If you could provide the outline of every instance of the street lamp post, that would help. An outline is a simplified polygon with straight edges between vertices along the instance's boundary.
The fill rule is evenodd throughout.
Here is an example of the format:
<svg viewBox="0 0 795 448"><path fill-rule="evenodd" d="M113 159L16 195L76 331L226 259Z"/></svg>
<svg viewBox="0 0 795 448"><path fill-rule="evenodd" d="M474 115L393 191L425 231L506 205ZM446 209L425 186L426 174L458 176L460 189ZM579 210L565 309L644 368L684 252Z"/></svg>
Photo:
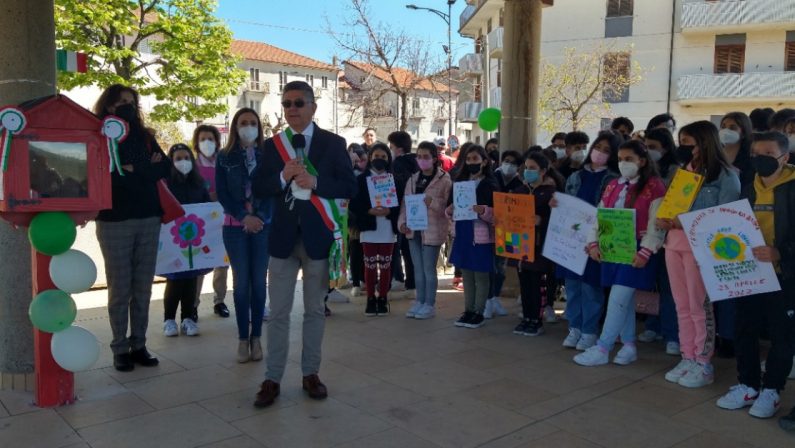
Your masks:
<svg viewBox="0 0 795 448"><path fill-rule="evenodd" d="M447 24L448 44L446 48L447 58L448 82L448 120L449 134L453 135L454 133L452 107L452 56L451 33L452 7L456 2L456 0L447 0L448 12L446 13L436 9L416 6L418 5L410 4L406 5L406 8L414 10L424 10L435 14L443 19Z"/></svg>

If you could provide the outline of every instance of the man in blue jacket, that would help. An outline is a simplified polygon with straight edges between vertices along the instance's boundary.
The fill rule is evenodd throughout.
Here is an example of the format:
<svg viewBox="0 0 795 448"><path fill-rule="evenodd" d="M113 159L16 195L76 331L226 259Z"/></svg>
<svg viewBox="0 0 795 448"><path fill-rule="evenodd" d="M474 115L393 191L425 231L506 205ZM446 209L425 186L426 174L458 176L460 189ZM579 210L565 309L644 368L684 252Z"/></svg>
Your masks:
<svg viewBox="0 0 795 448"><path fill-rule="evenodd" d="M318 376L321 359L321 348L325 323L324 300L329 284L329 254L340 235L335 233L333 204L338 200L351 199L356 191L356 182L344 138L319 128L312 120L317 107L312 87L301 81L287 83L283 90L282 105L289 128L265 142L263 160L254 175L253 187L255 196L274 198L275 202L269 243L270 265L269 289L271 316L268 328L266 380L262 384L254 404L258 407L269 407L278 396L289 350L289 328L298 271L302 270L304 309L302 365L303 388L312 399L323 399L327 397L327 389Z"/></svg>

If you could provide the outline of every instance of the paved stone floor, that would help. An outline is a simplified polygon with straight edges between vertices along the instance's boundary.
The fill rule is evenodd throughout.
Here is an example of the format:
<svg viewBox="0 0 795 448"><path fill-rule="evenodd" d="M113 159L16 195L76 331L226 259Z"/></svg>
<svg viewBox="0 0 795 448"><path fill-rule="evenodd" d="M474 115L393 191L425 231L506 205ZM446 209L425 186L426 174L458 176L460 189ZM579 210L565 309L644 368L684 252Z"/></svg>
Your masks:
<svg viewBox="0 0 795 448"><path fill-rule="evenodd" d="M31 405L32 395L0 391L0 448L110 447L218 447L240 448L261 447L506 447L764 447L795 447L795 437L781 431L774 420L755 420L742 411L721 411L714 406L715 399L734 383L733 361L717 360L717 383L699 390L687 390L666 382L662 376L677 360L665 355L661 344L641 344L639 361L631 366L578 367L570 360L575 352L561 348L566 322L547 326L545 335L535 338L511 335L517 317L499 317L478 330L454 328L453 321L462 310L462 294L448 289L440 292L438 317L425 322L403 318L409 300L393 301L391 317L364 318L361 297L347 304L331 304L334 314L327 323L321 379L329 386L330 398L320 403L304 397L300 384L300 325L293 325L290 362L276 406L262 411L252 407L253 396L263 378L264 363L236 364L235 320L214 317L207 300L200 310L201 337L164 338L161 333L162 301L152 301L149 347L161 360L160 366L122 374L113 370L107 343L111 339L104 307L80 309L77 322L97 334L104 348L96 369L76 375L78 403L56 409L39 409ZM795 391L785 393L783 408L794 405ZM513 299L502 301L513 314L519 310ZM296 301L293 322L300 322L300 301Z"/></svg>

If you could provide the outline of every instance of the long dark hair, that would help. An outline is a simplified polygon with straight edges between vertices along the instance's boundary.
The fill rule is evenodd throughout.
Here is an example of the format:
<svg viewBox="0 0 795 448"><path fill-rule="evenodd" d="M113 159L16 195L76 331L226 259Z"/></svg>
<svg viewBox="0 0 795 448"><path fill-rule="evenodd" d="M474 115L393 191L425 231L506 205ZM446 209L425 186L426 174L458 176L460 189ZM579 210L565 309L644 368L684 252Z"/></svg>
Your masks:
<svg viewBox="0 0 795 448"><path fill-rule="evenodd" d="M261 120L259 115L253 108L240 108L234 115L230 127L228 140L226 145L223 149L224 152L227 152L238 146L239 137L238 134L238 122L241 115L245 113L251 113L256 116L258 125L258 135L255 141L257 147L261 147L264 141L264 138Z"/></svg>
<svg viewBox="0 0 795 448"><path fill-rule="evenodd" d="M112 114L110 110L119 100L124 92L129 93L135 98L133 105L136 112L136 119L128 123L130 127L130 135L134 137L138 136L143 138L143 142L146 146L148 151L151 152L151 144L155 139L155 135L153 131L145 127L142 114L140 108L140 95L134 88L120 84L113 84L104 90L94 105L94 112L101 120Z"/></svg>
<svg viewBox="0 0 795 448"><path fill-rule="evenodd" d="M730 165L724 155L720 141L718 129L711 121L701 120L686 125L679 130L679 141L681 142L683 134L694 138L699 149L699 164L698 171L706 176L705 180L707 183L715 181L720 175L722 171L730 169Z"/></svg>
<svg viewBox="0 0 795 448"><path fill-rule="evenodd" d="M195 153L197 156L199 153L199 136L201 132L208 132L212 134L216 144L216 150L221 150L221 138L219 130L215 126L203 124L196 127L193 133L192 140L192 146Z"/></svg>
<svg viewBox="0 0 795 448"><path fill-rule="evenodd" d="M734 111L726 114L721 118L721 126L726 119L732 120L738 125L741 131L740 148L738 153L734 161L733 165L737 167L741 167L746 169L750 166L751 148L753 141L753 129L749 116L742 112Z"/></svg>
<svg viewBox="0 0 795 448"><path fill-rule="evenodd" d="M653 140L659 142L661 146L665 149L665 153L657 163L660 174L663 178L667 178L671 168L678 166L675 155L676 146L671 132L666 128L655 128L645 131L645 140Z"/></svg>
<svg viewBox="0 0 795 448"><path fill-rule="evenodd" d="M594 146L601 141L606 141L610 147L610 155L607 164L607 168L611 171L618 172L618 154L617 156L618 149L623 142L623 138L615 132L608 130L599 132L599 133L591 145L585 160L584 160L583 165L592 164L591 156Z"/></svg>
<svg viewBox="0 0 795 448"><path fill-rule="evenodd" d="M392 173L392 155L390 150L388 146L383 143L379 142L373 144L370 148L368 155L368 165L367 167L368 171L372 172L372 156L375 151L382 151L386 153L387 157L388 165L385 171L387 173Z"/></svg>
<svg viewBox="0 0 795 448"><path fill-rule="evenodd" d="M479 145L473 144L464 151L462 150L459 154L458 160L463 160L461 163L461 168L456 174L455 182L470 180L470 175L468 171L462 167L466 164L466 159L469 153L476 152L480 155L483 161L491 162L491 160L483 147ZM493 176L493 172L491 163L486 163L481 172L485 178Z"/></svg>
<svg viewBox="0 0 795 448"><path fill-rule="evenodd" d="M433 162L434 168L438 168L439 162L439 157L438 150L435 144L429 141L423 141L418 144L417 149L417 154L420 149L428 151L432 158Z"/></svg>
<svg viewBox="0 0 795 448"><path fill-rule="evenodd" d="M525 160L533 160L538 166L540 170L543 170L543 175L539 178L543 180L546 177L551 174L550 172L553 168L551 163L549 159L540 152L534 152L529 154L528 154Z"/></svg>
<svg viewBox="0 0 795 448"><path fill-rule="evenodd" d="M659 176L655 163L650 157L649 152L644 143L638 140L629 140L620 145L619 150L624 149L631 150L641 159L647 162L639 168L638 175L639 173L638 181L634 189L630 191L627 201L628 207L633 207L637 197L641 194L651 178Z"/></svg>
<svg viewBox="0 0 795 448"><path fill-rule="evenodd" d="M189 146L182 143L178 143L169 147L168 156L172 161L171 174L171 181L175 183L186 183L192 187L204 187L205 182L198 170L194 153ZM173 164L173 158L175 153L180 150L185 151L189 154L190 161L193 165L193 169L186 175L179 172Z"/></svg>

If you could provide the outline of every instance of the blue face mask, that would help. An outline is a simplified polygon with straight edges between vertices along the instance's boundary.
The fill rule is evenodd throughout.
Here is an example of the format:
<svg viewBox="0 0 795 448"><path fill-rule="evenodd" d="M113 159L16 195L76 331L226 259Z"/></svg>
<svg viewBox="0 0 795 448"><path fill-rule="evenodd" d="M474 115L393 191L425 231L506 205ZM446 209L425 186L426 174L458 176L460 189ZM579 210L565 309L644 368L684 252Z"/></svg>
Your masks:
<svg viewBox="0 0 795 448"><path fill-rule="evenodd" d="M523 173L524 180L528 183L530 184L534 183L539 180L540 174L538 170L532 170L526 169Z"/></svg>

